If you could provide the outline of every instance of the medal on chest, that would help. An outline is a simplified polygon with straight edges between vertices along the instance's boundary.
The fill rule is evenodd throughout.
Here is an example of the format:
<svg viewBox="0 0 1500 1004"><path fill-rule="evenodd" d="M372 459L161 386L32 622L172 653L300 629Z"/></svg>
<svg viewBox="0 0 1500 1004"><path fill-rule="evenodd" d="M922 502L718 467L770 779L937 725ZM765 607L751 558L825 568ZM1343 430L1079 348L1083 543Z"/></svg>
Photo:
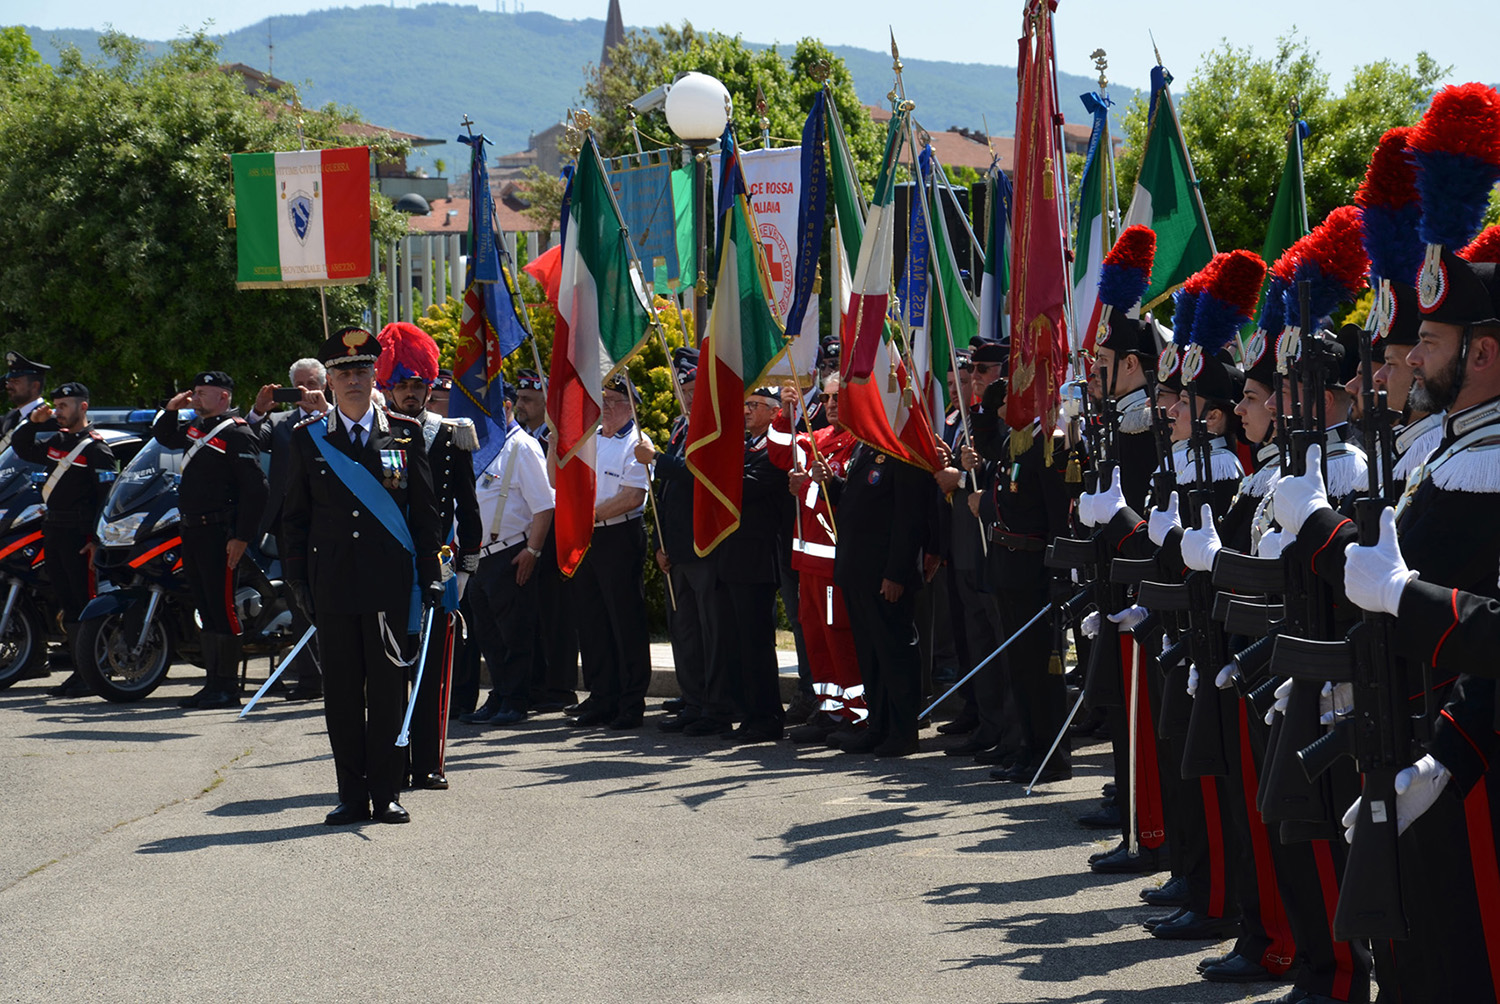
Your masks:
<svg viewBox="0 0 1500 1004"><path fill-rule="evenodd" d="M405 488L408 484L406 450L389 450L381 449L379 453L381 465L381 479L386 488L392 490Z"/></svg>

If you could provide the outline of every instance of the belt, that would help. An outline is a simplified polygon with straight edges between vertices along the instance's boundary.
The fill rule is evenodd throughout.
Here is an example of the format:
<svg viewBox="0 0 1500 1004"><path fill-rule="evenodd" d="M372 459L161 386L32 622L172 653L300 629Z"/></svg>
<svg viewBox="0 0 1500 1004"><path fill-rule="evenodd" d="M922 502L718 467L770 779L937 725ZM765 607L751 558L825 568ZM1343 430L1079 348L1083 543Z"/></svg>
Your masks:
<svg viewBox="0 0 1500 1004"><path fill-rule="evenodd" d="M221 510L216 512L192 515L181 515L181 521L184 526L194 527L227 524L233 520L235 513L231 510Z"/></svg>
<svg viewBox="0 0 1500 1004"><path fill-rule="evenodd" d="M627 522L633 519L638 518L638 514L623 514L605 520L596 522L594 525L596 528L616 525Z"/></svg>
<svg viewBox="0 0 1500 1004"><path fill-rule="evenodd" d="M1002 545L1013 551L1039 552L1046 550L1046 544L1043 539L1026 535L1016 534L995 528L991 532L991 541Z"/></svg>
<svg viewBox="0 0 1500 1004"><path fill-rule="evenodd" d="M527 533L523 532L512 537L485 545L480 552L481 557L489 556L503 551L523 543L527 537Z"/></svg>

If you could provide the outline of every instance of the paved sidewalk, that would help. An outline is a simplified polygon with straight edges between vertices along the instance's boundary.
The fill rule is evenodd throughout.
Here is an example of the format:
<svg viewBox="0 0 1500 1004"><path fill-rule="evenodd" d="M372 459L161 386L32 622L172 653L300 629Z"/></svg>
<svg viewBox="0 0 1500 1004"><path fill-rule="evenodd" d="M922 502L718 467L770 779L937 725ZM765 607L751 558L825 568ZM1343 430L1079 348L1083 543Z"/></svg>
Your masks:
<svg viewBox="0 0 1500 1004"><path fill-rule="evenodd" d="M0 694L0 763L6 776L0 832L0 1001L208 1001L909 1002L1225 1002L1275 997L1201 982L1193 963L1223 946L1156 943L1141 931L1140 879L1105 880L1085 873L1086 854L1104 846L1071 820L1094 805L1108 765L1100 745L1080 754L1075 780L1031 797L987 779L987 770L938 752L951 741L926 732L921 756L892 762L782 744L741 747L662 734L653 725L627 734L571 730L554 714L502 731L455 725L449 747L450 791L409 793L410 826L323 827L334 780L319 707L271 700L241 723L232 712L179 712L172 703L189 688L174 681L137 706L43 698L44 681L28 681Z"/></svg>

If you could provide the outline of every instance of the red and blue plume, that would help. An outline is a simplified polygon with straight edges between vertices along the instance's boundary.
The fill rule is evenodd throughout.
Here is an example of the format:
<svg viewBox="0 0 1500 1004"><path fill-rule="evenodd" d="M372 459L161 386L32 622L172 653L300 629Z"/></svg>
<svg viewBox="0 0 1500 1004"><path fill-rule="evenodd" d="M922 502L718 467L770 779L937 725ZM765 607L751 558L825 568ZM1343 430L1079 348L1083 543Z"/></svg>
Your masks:
<svg viewBox="0 0 1500 1004"><path fill-rule="evenodd" d="M1367 284L1369 260L1364 248L1358 210L1353 205L1334 209L1321 224L1289 250L1288 254L1295 254L1292 282L1283 296L1287 324L1307 330L1313 324L1330 317L1340 305L1355 300ZM1302 318L1298 282L1307 281L1311 284L1311 319Z"/></svg>
<svg viewBox="0 0 1500 1004"><path fill-rule="evenodd" d="M1256 327L1274 337L1278 335L1285 325L1285 308L1283 298L1288 284L1272 270L1267 275L1266 288L1261 300L1260 310Z"/></svg>
<svg viewBox="0 0 1500 1004"><path fill-rule="evenodd" d="M376 363L376 384L384 392L403 380L418 378L431 385L438 379L439 365L439 348L431 336L420 328L407 322L393 322L382 329L378 336L382 349Z"/></svg>
<svg viewBox="0 0 1500 1004"><path fill-rule="evenodd" d="M1253 315L1267 271L1264 261L1251 251L1237 250L1216 256L1217 265L1206 287L1198 297L1190 341L1201 346L1207 356L1213 356L1228 345Z"/></svg>
<svg viewBox="0 0 1500 1004"><path fill-rule="evenodd" d="M1134 224L1123 231L1103 259L1099 273L1098 294L1100 302L1120 311L1129 311L1139 303L1148 286L1156 248L1156 235L1149 227Z"/></svg>
<svg viewBox="0 0 1500 1004"><path fill-rule="evenodd" d="M1491 225L1483 230L1470 244L1457 252L1458 256L1471 263L1500 263L1500 225Z"/></svg>
<svg viewBox="0 0 1500 1004"><path fill-rule="evenodd" d="M1410 127L1396 127L1384 133L1373 154L1364 179L1355 195L1355 203L1359 210L1364 245L1370 260L1370 271L1375 280L1387 279L1414 286L1423 261L1424 245L1417 232L1422 216L1414 165L1409 153Z"/></svg>
<svg viewBox="0 0 1500 1004"><path fill-rule="evenodd" d="M1408 139L1415 167L1415 179L1422 206L1419 234L1424 243L1455 249L1467 244L1480 228L1490 193L1500 176L1500 95L1491 87L1475 82L1441 88Z"/></svg>
<svg viewBox="0 0 1500 1004"><path fill-rule="evenodd" d="M1174 306L1173 319L1173 343L1181 348L1187 346L1190 342L1200 300L1210 286L1214 277L1227 255L1218 253L1202 270L1191 275L1173 295Z"/></svg>

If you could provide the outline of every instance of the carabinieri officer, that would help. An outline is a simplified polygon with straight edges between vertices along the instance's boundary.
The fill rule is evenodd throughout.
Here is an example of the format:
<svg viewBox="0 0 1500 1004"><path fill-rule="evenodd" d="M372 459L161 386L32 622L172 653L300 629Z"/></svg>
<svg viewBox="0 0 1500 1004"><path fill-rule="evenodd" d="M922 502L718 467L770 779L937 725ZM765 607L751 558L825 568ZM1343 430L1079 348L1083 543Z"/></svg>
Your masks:
<svg viewBox="0 0 1500 1004"><path fill-rule="evenodd" d="M317 356L327 367L334 406L328 415L301 422L293 432L291 461L282 518L285 580L319 632L323 663L326 721L337 774L339 805L325 818L329 826L363 821L373 817L385 823L406 823L411 818L397 797L405 773L406 753L395 745L402 719L406 669L417 656L418 603L433 608L441 601L438 511L421 424L373 406L374 366L382 348L372 333L348 327L326 341Z"/></svg>

